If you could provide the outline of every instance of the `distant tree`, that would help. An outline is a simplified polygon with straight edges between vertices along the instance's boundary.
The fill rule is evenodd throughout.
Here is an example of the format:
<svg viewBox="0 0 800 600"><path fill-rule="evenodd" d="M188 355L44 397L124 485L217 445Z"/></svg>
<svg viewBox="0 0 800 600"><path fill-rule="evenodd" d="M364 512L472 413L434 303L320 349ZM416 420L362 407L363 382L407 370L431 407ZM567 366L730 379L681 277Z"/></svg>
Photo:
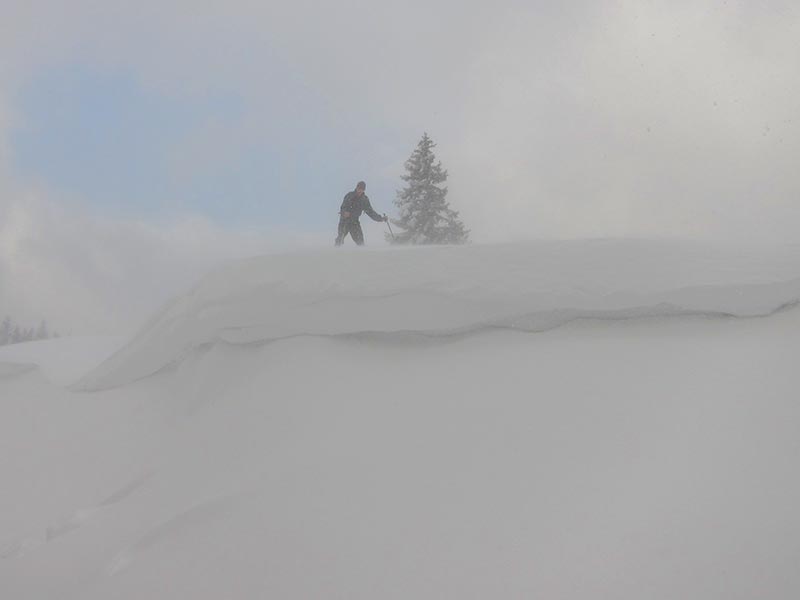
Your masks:
<svg viewBox="0 0 800 600"><path fill-rule="evenodd" d="M0 325L0 347L11 343L12 329L12 323L10 317L5 317L5 318Z"/></svg>
<svg viewBox="0 0 800 600"><path fill-rule="evenodd" d="M0 346L38 340L45 340L51 337L59 337L57 332L51 335L46 320L41 320L38 328L31 327L25 328L16 323L9 317L5 317L0 326Z"/></svg>
<svg viewBox="0 0 800 600"><path fill-rule="evenodd" d="M398 192L394 202L399 212L399 219L392 221L405 231L400 232L393 238L386 236L390 242L401 244L461 244L467 242L469 231L465 229L459 218L458 212L451 209L446 199L448 190L445 184L449 174L436 159L433 149L436 145L426 132L405 164L406 174L401 177L406 182L406 186Z"/></svg>

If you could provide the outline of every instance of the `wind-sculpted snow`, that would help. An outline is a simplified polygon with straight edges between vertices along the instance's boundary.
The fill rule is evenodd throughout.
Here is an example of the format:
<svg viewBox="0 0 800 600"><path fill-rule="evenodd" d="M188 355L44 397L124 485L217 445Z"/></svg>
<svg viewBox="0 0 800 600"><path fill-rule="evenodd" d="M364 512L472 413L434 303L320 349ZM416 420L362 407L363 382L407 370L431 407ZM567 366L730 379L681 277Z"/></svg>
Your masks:
<svg viewBox="0 0 800 600"><path fill-rule="evenodd" d="M800 310L790 309L800 294L800 248L752 252L633 242L593 242L574 244L324 252L252 259L214 273L160 311L134 340L83 380L84 387L114 387L87 395L59 385L81 365L90 368L110 345L76 340L22 344L0 349L0 365L30 365L31 371L0 376L0 434L5 454L0 502L0 597L99 600L258 598L588 598L796 598L800 592L798 445Z"/></svg>
<svg viewBox="0 0 800 600"><path fill-rule="evenodd" d="M330 251L261 257L239 262L211 274L185 295L174 300L152 319L130 343L79 382L77 389L96 390L124 385L146 377L182 360L197 349L219 342L234 344L263 343L300 336L419 336L432 337L461 335L493 327L535 331L547 330L577 319L624 319L655 316L708 315L743 317L766 316L800 299L800 248L792 247L770 253L733 252L696 245L643 242L595 241L485 246Z"/></svg>
<svg viewBox="0 0 800 600"><path fill-rule="evenodd" d="M94 368L114 353L123 343L125 339L114 337L66 337L15 344L0 347L0 379L34 371L38 371L43 378L59 386L65 386L73 383L90 369Z"/></svg>
<svg viewBox="0 0 800 600"><path fill-rule="evenodd" d="M0 379L15 377L32 371L36 370L36 365L30 364L6 363L0 362Z"/></svg>

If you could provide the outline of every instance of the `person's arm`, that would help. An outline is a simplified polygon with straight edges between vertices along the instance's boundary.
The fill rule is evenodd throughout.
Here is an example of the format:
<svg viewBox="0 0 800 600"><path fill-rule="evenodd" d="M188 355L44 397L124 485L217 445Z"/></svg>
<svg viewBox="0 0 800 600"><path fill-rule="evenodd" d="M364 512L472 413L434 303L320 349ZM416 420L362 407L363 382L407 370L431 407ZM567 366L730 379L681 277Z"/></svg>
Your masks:
<svg viewBox="0 0 800 600"><path fill-rule="evenodd" d="M363 198L363 209L366 214L375 221L379 222L383 222L385 220L383 216L378 214L372 207L369 200L366 194Z"/></svg>
<svg viewBox="0 0 800 600"><path fill-rule="evenodd" d="M340 214L341 218L346 219L350 218L350 203L351 191L345 195L342 204L340 208Z"/></svg>

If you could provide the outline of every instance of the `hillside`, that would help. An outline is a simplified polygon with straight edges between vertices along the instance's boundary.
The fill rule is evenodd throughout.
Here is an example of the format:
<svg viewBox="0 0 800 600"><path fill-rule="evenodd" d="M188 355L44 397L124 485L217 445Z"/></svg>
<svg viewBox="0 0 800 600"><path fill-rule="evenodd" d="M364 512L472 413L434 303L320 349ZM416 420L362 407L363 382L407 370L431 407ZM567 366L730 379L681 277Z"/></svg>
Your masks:
<svg viewBox="0 0 800 600"><path fill-rule="evenodd" d="M794 597L799 590L800 532L798 467L800 314L800 248L737 250L668 242L598 241L494 246L328 251L254 258L213 272L156 314L135 337L105 361L96 343L69 388L52 379L52 348L0 350L0 428L3 492L0 496L0 598L130 599L189 598L612 598L631 599Z"/></svg>

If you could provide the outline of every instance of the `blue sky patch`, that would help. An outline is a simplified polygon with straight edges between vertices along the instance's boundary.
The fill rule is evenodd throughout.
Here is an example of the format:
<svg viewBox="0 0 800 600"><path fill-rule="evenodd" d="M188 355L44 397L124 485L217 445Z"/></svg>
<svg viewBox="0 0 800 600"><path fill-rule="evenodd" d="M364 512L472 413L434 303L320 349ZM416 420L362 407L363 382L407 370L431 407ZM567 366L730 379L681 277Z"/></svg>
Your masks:
<svg viewBox="0 0 800 600"><path fill-rule="evenodd" d="M389 211L395 183L370 175L380 167L370 148L375 143L392 144L363 123L353 132L291 70L277 67L267 73L277 91L267 102L252 106L232 93L208 94L202 98L180 99L143 86L132 72L121 70L101 70L74 63L42 71L25 86L17 102L25 120L12 134L12 149L18 173L82 200L100 214L157 221L185 213L205 215L224 225L334 229L340 198L360 179L367 179L377 211ZM194 139L204 131L212 132L201 141L208 146L207 164L191 168ZM242 135L250 117L267 127L265 132ZM188 162L190 166L177 174L175 165ZM214 132L233 132L216 140ZM217 152L224 160L214 160Z"/></svg>

